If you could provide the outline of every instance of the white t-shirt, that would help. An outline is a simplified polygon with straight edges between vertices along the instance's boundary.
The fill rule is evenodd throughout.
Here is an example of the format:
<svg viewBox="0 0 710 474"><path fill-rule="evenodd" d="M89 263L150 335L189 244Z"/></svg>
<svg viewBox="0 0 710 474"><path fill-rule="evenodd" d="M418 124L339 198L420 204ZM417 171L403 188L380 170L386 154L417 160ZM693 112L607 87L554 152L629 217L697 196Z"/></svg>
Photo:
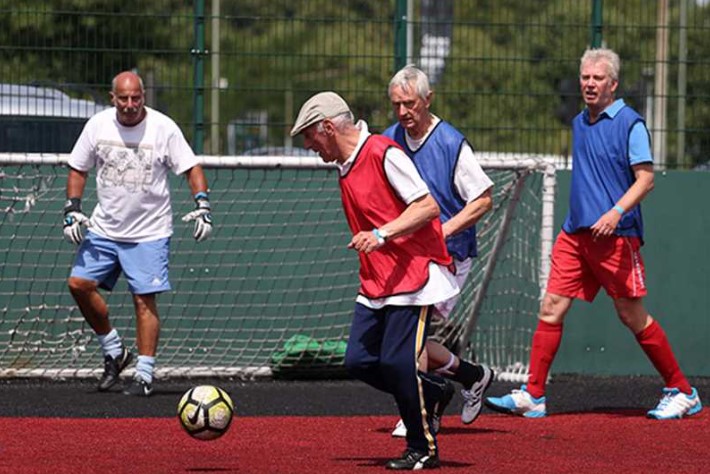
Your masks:
<svg viewBox="0 0 710 474"><path fill-rule="evenodd" d="M429 279L423 288L416 292L375 299L371 299L359 294L356 301L372 309L379 309L387 305L400 306L428 306L452 298L460 292L454 275L444 266L431 262L429 266ZM429 193L428 187L419 174L411 160L403 151L397 148L391 148L386 152L384 163L385 173L390 184L401 199L408 204ZM366 139L370 134L366 122L361 120L357 124L361 131L358 143L352 154L339 168L341 176L347 173Z"/></svg>
<svg viewBox="0 0 710 474"><path fill-rule="evenodd" d="M179 175L200 163L177 125L170 117L146 106L146 117L137 125L130 127L119 124L114 107L101 112L89 119L74 147L68 161L70 167L85 173L96 167L96 178L98 202L91 216L91 231L99 235L116 241L131 242L151 241L171 236L173 232L168 170Z"/></svg>

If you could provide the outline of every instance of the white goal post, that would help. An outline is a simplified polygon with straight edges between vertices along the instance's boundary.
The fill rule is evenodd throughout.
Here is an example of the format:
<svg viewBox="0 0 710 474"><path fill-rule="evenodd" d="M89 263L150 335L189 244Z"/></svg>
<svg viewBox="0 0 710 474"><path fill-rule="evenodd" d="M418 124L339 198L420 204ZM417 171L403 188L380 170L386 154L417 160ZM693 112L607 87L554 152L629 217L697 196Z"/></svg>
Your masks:
<svg viewBox="0 0 710 474"><path fill-rule="evenodd" d="M245 378L274 375L274 370L289 367L325 372L341 363L357 286L357 259L346 247L349 232L342 212L335 169L315 156L200 156L211 187L215 231L208 241L195 244L190 227L177 218L193 206L186 183L179 177L171 181L175 230L171 243L170 279L174 290L158 297L162 326L156 373L158 377L208 376ZM67 155L0 153L0 270L0 377L95 377L102 371L102 358L94 336L69 294L65 283L76 249L62 240L61 223L65 191ZM479 252L459 305L446 323L434 325L434 336L465 357L473 357L494 367L502 380L524 381L532 334L541 295L547 280L553 231L556 156L477 152L477 158L494 182L494 207L478 225ZM135 344L133 305L122 278L114 291L106 295L112 321L128 344ZM96 202L92 175L83 201L88 213Z"/></svg>

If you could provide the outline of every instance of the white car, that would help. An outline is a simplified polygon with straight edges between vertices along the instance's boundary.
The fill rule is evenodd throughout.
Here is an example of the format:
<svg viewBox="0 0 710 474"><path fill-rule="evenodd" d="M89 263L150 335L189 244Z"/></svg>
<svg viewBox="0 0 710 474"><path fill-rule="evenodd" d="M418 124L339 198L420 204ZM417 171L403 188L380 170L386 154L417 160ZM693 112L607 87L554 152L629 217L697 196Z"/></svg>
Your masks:
<svg viewBox="0 0 710 474"><path fill-rule="evenodd" d="M17 84L0 83L0 152L33 153L69 153L87 121L92 115L110 106L89 100L74 98L56 88Z"/></svg>

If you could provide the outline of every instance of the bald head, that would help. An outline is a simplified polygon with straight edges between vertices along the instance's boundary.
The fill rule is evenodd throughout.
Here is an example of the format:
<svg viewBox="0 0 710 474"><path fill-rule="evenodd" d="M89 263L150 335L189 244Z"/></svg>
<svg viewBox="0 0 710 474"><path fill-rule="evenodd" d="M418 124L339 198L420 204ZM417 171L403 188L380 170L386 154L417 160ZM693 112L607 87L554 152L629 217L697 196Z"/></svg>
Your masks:
<svg viewBox="0 0 710 474"><path fill-rule="evenodd" d="M131 71L124 71L115 76L112 82L112 92L116 92L118 87L127 87L131 89L135 89L137 88L142 92L144 92L144 88L142 79L139 75Z"/></svg>
<svg viewBox="0 0 710 474"><path fill-rule="evenodd" d="M130 127L137 125L144 119L146 114L144 88L141 78L136 74L130 71L124 71L115 76L112 82L111 100L116 109L117 119L120 124Z"/></svg>

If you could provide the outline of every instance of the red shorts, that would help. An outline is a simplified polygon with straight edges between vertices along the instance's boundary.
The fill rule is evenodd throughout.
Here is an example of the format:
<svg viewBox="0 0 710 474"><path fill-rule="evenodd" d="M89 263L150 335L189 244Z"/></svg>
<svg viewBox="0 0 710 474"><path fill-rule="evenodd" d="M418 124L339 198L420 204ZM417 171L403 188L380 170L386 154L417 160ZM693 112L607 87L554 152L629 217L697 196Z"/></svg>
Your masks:
<svg viewBox="0 0 710 474"><path fill-rule="evenodd" d="M645 270L640 251L640 239L636 237L627 237L617 236L603 237L593 240L591 232L587 231L571 234L561 231L557 238L552 250L552 262L547 291L554 294L592 302L602 286L611 298L632 298L643 297L648 293L645 284Z"/></svg>

